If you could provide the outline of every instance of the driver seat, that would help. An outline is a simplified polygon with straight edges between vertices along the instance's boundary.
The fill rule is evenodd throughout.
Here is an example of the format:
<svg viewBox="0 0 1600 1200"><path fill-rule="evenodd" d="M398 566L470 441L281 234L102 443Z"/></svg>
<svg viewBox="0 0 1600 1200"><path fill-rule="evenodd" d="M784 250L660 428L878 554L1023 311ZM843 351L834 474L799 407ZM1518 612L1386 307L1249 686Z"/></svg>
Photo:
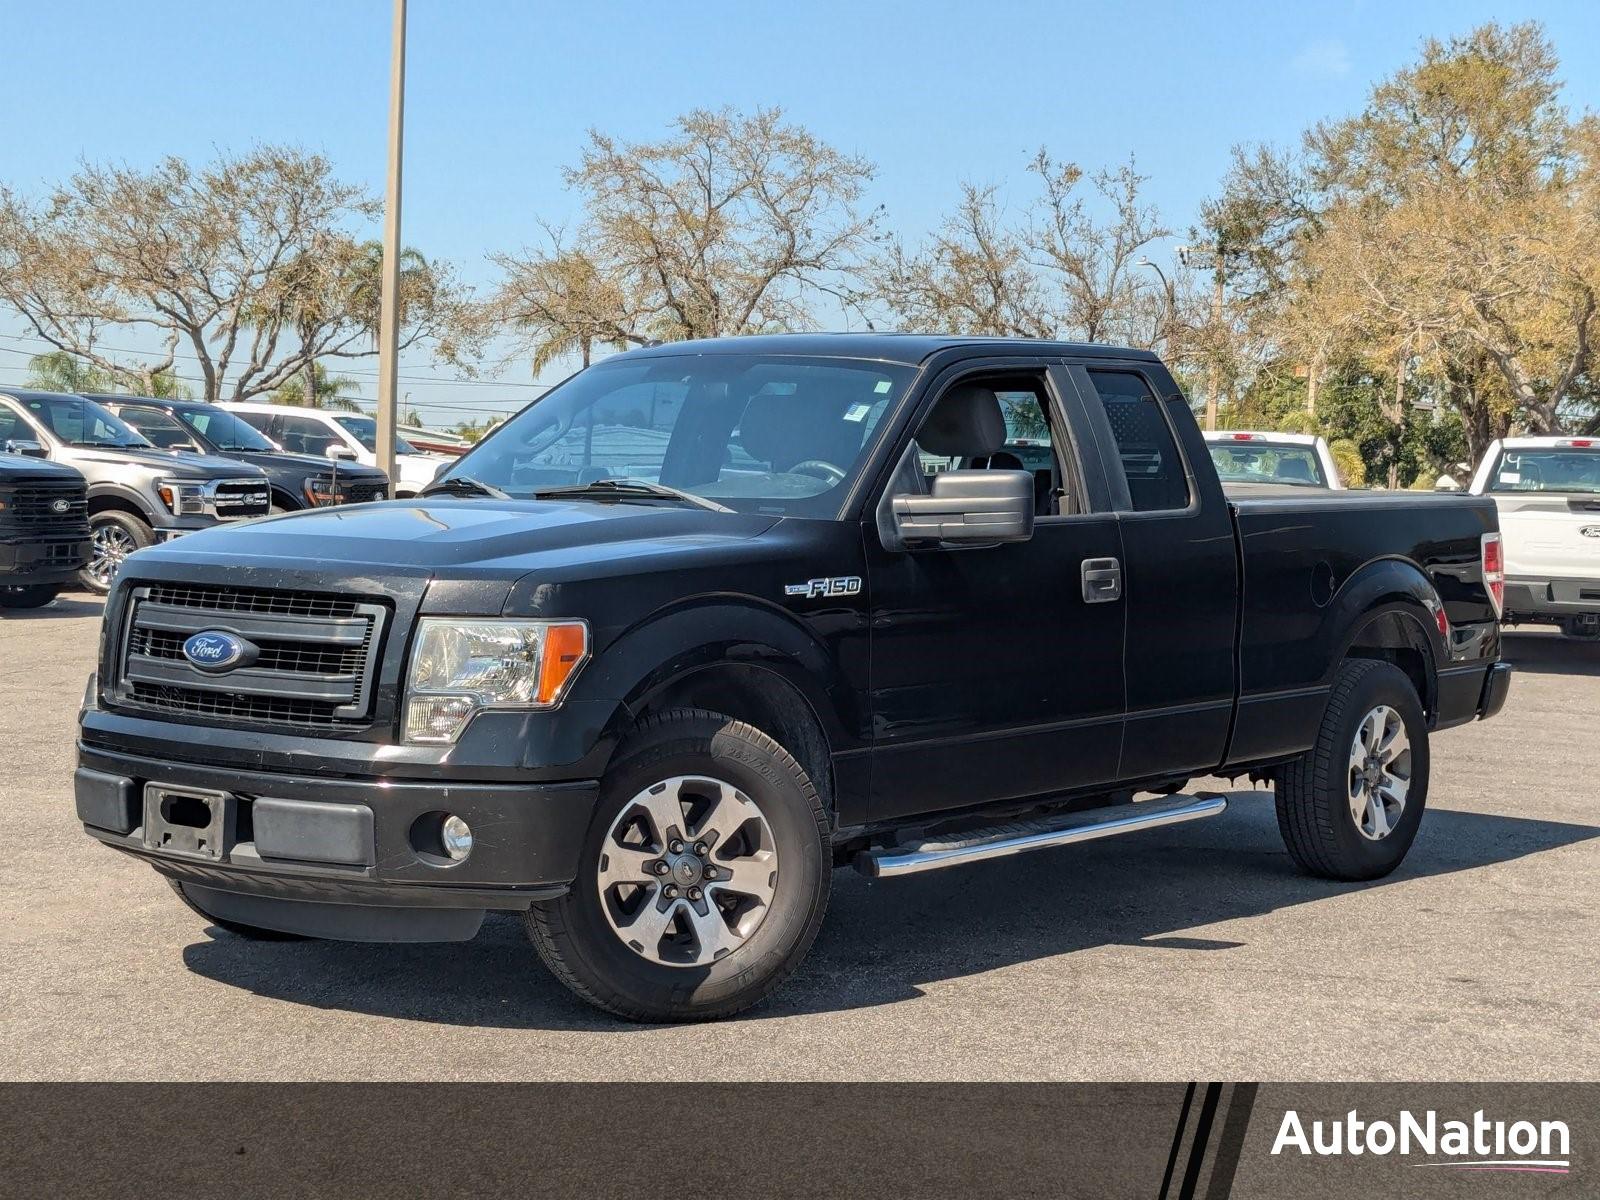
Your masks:
<svg viewBox="0 0 1600 1200"><path fill-rule="evenodd" d="M962 384L949 391L938 400L918 433L914 443L921 451L934 456L976 462L982 459L992 470L1003 466L993 461L1005 444L1006 430L1002 409L994 390L980 384ZM904 470L904 477L895 481L894 490L898 493L928 494L930 482L914 454L905 460L911 469Z"/></svg>

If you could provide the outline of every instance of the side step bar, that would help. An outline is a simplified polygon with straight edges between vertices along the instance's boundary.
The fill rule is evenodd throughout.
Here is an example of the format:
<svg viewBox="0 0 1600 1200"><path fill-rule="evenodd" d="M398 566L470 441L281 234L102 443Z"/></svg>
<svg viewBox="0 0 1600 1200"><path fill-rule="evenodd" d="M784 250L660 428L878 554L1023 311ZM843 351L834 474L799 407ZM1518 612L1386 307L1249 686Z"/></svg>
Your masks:
<svg viewBox="0 0 1600 1200"><path fill-rule="evenodd" d="M1073 844L1215 816L1227 809L1227 799L1218 795L1194 796L1179 795L970 831L957 839L923 841L900 846L874 848L857 854L853 865L868 877L886 878L939 869L949 866L1008 856L1043 848Z"/></svg>

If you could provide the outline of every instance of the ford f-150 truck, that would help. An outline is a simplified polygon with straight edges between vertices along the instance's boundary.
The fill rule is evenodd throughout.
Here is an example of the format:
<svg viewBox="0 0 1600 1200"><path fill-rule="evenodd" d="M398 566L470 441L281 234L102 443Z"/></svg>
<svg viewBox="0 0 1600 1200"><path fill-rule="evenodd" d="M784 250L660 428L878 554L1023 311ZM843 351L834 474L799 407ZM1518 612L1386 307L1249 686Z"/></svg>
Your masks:
<svg viewBox="0 0 1600 1200"><path fill-rule="evenodd" d="M1505 621L1509 624L1526 622L1558 624L1566 636L1583 641L1600 640L1600 437L1513 437L1491 443L1476 471L1469 492L1494 500L1505 541Z"/></svg>
<svg viewBox="0 0 1600 1200"><path fill-rule="evenodd" d="M47 604L75 577L87 558L88 540L86 485L80 472L42 460L44 447L31 439L0 439L0 608L37 608Z"/></svg>
<svg viewBox="0 0 1600 1200"><path fill-rule="evenodd" d="M101 660L82 710L76 809L89 835L154 867L214 927L242 935L414 941L472 938L488 910L516 911L553 972L583 998L629 1019L676 1020L725 1016L760 1000L811 947L839 864L881 879L1212 816L1226 797L1184 792L1189 779L1215 774L1273 782L1281 836L1300 867L1331 879L1370 880L1396 868L1424 819L1432 732L1496 713L1510 681L1498 653L1499 549L1493 504L1479 498L1320 492L1229 499L1176 383L1154 355L1095 346L932 336L858 334L755 337L641 348L588 368L509 419L413 500L279 516L145 550L130 558L107 604ZM1008 429L1050 451L1017 470Z"/></svg>

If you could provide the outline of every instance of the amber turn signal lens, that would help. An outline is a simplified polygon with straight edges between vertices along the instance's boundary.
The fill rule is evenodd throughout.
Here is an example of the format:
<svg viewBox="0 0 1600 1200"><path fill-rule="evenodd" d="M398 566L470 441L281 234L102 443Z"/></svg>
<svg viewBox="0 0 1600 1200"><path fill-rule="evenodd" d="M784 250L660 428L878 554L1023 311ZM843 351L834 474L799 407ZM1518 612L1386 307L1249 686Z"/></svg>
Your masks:
<svg viewBox="0 0 1600 1200"><path fill-rule="evenodd" d="M567 683L588 655L587 626L579 622L550 625L546 630L535 701L542 705L552 704L561 694Z"/></svg>

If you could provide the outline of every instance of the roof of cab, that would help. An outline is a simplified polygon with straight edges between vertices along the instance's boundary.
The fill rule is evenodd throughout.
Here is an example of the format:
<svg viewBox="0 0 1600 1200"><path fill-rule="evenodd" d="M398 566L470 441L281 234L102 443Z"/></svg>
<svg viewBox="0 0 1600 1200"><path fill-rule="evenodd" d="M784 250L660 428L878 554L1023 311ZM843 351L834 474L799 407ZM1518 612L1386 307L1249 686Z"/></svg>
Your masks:
<svg viewBox="0 0 1600 1200"><path fill-rule="evenodd" d="M620 358L721 354L785 355L864 359L915 365L940 352L955 349L969 349L997 354L1024 353L1159 361L1153 352L1104 345L1012 338L877 332L837 332L833 333L763 334L672 342L626 351Z"/></svg>

